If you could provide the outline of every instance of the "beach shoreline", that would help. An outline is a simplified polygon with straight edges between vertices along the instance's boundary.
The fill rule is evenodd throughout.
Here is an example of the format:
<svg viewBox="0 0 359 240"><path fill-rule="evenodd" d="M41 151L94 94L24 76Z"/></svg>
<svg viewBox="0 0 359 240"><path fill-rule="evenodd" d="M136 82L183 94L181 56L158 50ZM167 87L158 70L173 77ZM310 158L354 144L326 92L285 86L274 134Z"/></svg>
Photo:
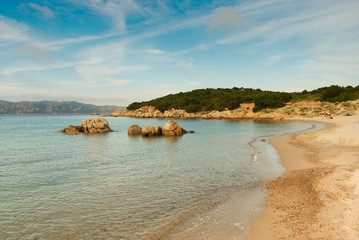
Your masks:
<svg viewBox="0 0 359 240"><path fill-rule="evenodd" d="M333 119L313 118L304 120L329 124L330 128L275 137L269 141L276 149L280 156L281 162L287 170L282 176L268 183L267 187L268 192L263 213L252 225L250 239L359 239L359 189L356 185L359 180L359 116L340 116Z"/></svg>

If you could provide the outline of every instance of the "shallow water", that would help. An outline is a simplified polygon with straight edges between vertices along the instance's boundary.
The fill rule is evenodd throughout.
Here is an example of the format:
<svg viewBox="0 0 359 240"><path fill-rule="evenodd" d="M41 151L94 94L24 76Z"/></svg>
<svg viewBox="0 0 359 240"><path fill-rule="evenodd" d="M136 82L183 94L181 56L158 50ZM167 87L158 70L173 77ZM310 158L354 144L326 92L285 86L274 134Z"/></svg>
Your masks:
<svg viewBox="0 0 359 240"><path fill-rule="evenodd" d="M0 239L158 239L165 236L178 236L191 221L226 203L235 196L239 196L283 172L275 151L265 142L268 137L312 128L312 124L303 122L273 122L198 120L179 120L178 124L188 130L195 130L196 134L188 134L181 137L164 137L154 138L132 137L127 135L127 126L136 123L142 126L151 124L164 125L167 120L119 118L107 118L111 127L116 132L100 135L66 135L56 131L69 125L80 125L82 121L92 117L84 115L34 115L30 116L0 116Z"/></svg>

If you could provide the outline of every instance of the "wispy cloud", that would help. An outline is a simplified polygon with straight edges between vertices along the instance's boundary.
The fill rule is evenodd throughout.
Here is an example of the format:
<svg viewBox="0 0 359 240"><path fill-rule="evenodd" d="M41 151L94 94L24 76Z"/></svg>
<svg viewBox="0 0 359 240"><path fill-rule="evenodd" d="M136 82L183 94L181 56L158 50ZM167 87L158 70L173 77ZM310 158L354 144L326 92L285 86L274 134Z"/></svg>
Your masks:
<svg viewBox="0 0 359 240"><path fill-rule="evenodd" d="M44 63L26 62L23 61L16 65L15 65L0 67L0 73L1 73L6 76L11 76L17 73L30 72L38 72L48 70L62 69L84 65L100 64L103 60L96 58L89 58L89 59L78 61L73 61L69 62L59 61L60 60L48 62L45 65Z"/></svg>
<svg viewBox="0 0 359 240"><path fill-rule="evenodd" d="M144 10L133 0L115 1L117 0L95 0L83 1L77 0L73 2L75 2L78 4L86 6L97 14L108 19L113 25L113 29L121 33L126 31L126 16L135 13L140 13Z"/></svg>
<svg viewBox="0 0 359 240"><path fill-rule="evenodd" d="M9 43L18 42L28 41L32 38L28 35L29 30L28 26L26 24L20 23L14 20L12 20L0 15L0 45L1 43L5 44Z"/></svg>
<svg viewBox="0 0 359 240"><path fill-rule="evenodd" d="M223 30L223 29L228 32L231 32L237 29L243 25L247 23L247 21L241 17L238 13L235 12L234 8L230 7L220 7L216 9L215 9L212 17L209 23L209 27L211 31L219 30Z"/></svg>
<svg viewBox="0 0 359 240"><path fill-rule="evenodd" d="M165 53L165 52L158 49L149 49L147 50L144 51L151 54L160 55Z"/></svg>
<svg viewBox="0 0 359 240"><path fill-rule="evenodd" d="M107 64L105 66L104 64L100 65L94 65L88 64L86 65L82 65L75 68L78 74L81 76L85 77L85 79L91 82L99 82L108 81L112 83L121 83L116 80L117 79L113 80L118 76L118 74L125 72L132 72L136 71L136 72L145 70L148 67L144 66L111 66ZM129 83L128 79L125 82L121 81L122 85L124 83Z"/></svg>
<svg viewBox="0 0 359 240"><path fill-rule="evenodd" d="M283 54L278 54L280 55L275 55L271 56L266 60L265 65L268 66L272 65L278 62L284 58L286 56Z"/></svg>
<svg viewBox="0 0 359 240"><path fill-rule="evenodd" d="M56 17L56 13L50 9L46 6L42 6L38 4L34 3L28 3L26 6L29 8L33 9L40 13L43 17L48 18L52 18Z"/></svg>
<svg viewBox="0 0 359 240"><path fill-rule="evenodd" d="M16 46L15 49L18 53L24 56L28 56L34 59L40 60L43 61L47 61L51 60L51 56L49 52L45 50L41 49L32 46L22 45L18 45L20 46Z"/></svg>
<svg viewBox="0 0 359 240"><path fill-rule="evenodd" d="M324 9L322 4L313 4L306 7L304 2L300 7L297 3L292 6L290 4L277 5L280 1L273 1L269 3L275 6L268 6L261 10L263 16L270 16L271 12L274 7L287 11L276 17L271 17L270 20L262 21L257 24L251 23L251 27L246 32L220 39L217 43L220 44L227 44L249 39L260 38L268 44L270 44L298 36L304 37L315 40L319 40L318 37L322 38L330 36L331 37L340 32L344 32L358 25L356 20L359 20L356 10L359 4L355 1L350 1L343 3L333 2ZM257 8L254 8L254 12L251 12L247 9L253 9L247 5L246 17L252 19L257 17ZM254 4L255 6L264 1L259 1ZM266 10L269 12L264 12Z"/></svg>
<svg viewBox="0 0 359 240"><path fill-rule="evenodd" d="M104 39L111 37L113 35L109 34L95 36L83 36L71 38L66 38L53 40L53 39L40 38L36 35L36 31L30 28L27 24L21 23L16 21L0 15L0 46L13 46L19 44L36 48L44 50L58 50L81 43L95 40Z"/></svg>
<svg viewBox="0 0 359 240"><path fill-rule="evenodd" d="M112 86L125 86L130 84L135 81L131 80L132 79L115 79L113 80L109 80L109 85Z"/></svg>

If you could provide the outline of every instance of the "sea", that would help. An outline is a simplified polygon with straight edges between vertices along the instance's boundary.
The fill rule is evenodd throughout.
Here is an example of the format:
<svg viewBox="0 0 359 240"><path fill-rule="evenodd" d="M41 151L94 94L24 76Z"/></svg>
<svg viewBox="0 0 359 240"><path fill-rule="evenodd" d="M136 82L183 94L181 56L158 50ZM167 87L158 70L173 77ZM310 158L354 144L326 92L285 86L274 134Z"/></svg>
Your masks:
<svg viewBox="0 0 359 240"><path fill-rule="evenodd" d="M114 132L104 134L82 135L68 135L57 131L70 125L81 125L82 121L94 117L87 115L1 115L0 120L0 239L116 239L120 240L165 239L213 239L218 235L227 234L228 239L247 239L251 222L260 214L265 196L264 183L281 175L285 170L282 166L277 152L268 142L269 138L285 134L321 128L320 124L296 121L242 121L193 119L189 120L179 119L177 124L187 130L194 130L195 134L189 134L179 137L154 137L128 136L127 129L132 124L137 124L143 127L147 125L164 125L168 119L139 119L123 117L110 117L106 118ZM226 219L229 215L234 217L230 220Z"/></svg>

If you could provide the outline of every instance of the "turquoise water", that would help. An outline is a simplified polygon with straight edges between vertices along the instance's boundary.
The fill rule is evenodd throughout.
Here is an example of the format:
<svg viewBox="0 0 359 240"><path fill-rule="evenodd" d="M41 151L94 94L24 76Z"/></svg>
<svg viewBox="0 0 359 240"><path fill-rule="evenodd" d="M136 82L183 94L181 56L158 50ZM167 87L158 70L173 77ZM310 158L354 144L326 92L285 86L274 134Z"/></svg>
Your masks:
<svg viewBox="0 0 359 240"><path fill-rule="evenodd" d="M85 115L34 115L30 116L0 116L0 239L159 239L167 234L174 226L178 227L184 222L219 205L235 194L253 188L283 172L276 155L266 141L268 137L312 128L312 123L296 122L269 122L206 120L178 120L179 125L188 130L195 130L196 134L188 134L181 137L164 137L154 138L132 137L127 135L128 126L135 123L143 126L151 124L164 125L167 120L119 118L106 118L114 132L101 135L67 135L56 131L70 125L80 125L82 121L92 117Z"/></svg>

